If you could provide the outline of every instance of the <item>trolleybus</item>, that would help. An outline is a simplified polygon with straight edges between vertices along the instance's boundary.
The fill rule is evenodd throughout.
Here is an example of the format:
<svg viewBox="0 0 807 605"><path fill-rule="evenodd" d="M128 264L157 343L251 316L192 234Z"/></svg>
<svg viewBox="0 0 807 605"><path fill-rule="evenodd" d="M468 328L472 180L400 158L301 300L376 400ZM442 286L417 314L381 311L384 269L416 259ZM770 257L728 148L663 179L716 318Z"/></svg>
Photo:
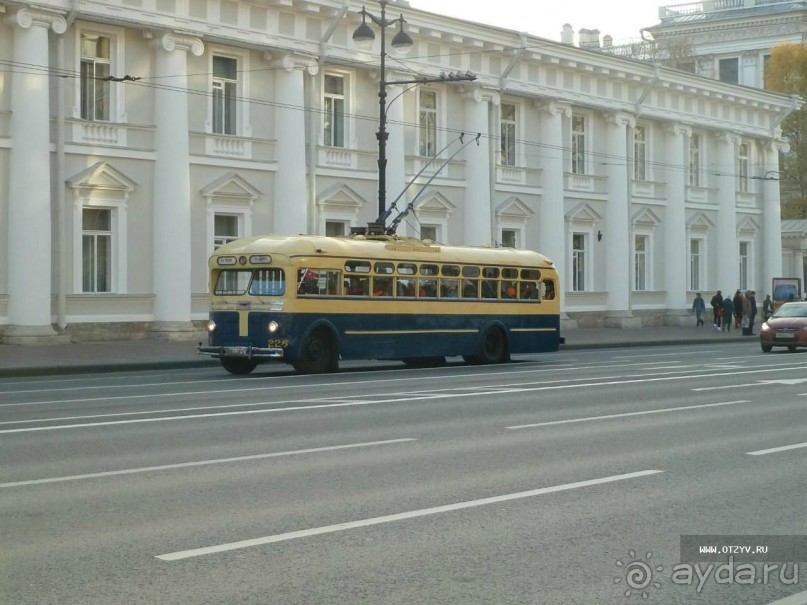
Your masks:
<svg viewBox="0 0 807 605"><path fill-rule="evenodd" d="M199 347L199 352L219 359L224 369L233 374L248 374L261 362L275 360L290 364L301 373L336 372L340 360L357 359L400 360L410 365L437 364L452 356L462 356L468 363L506 363L512 354L556 351L561 343L558 274L551 260L534 251L499 248L449 246L393 235L353 235L344 237L304 236L260 236L233 241L219 248L209 259L210 307L208 345Z"/></svg>

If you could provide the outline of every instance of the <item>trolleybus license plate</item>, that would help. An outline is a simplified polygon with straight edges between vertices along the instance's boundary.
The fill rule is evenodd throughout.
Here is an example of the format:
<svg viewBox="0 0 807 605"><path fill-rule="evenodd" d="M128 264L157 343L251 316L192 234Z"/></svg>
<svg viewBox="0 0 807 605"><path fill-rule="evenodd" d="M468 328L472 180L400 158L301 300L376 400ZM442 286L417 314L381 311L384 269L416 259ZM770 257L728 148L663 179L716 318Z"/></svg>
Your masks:
<svg viewBox="0 0 807 605"><path fill-rule="evenodd" d="M229 355L244 356L248 356L248 347L224 347L224 354Z"/></svg>

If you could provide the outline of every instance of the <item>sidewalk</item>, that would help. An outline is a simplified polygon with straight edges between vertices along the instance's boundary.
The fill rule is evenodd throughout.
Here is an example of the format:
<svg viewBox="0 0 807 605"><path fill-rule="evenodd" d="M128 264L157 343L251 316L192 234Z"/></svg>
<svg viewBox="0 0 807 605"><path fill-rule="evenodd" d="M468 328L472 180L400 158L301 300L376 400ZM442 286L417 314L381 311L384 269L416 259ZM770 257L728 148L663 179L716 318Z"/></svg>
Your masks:
<svg viewBox="0 0 807 605"><path fill-rule="evenodd" d="M63 344L46 346L28 346L0 345L0 377L29 376L41 375L202 367L217 367L218 361L196 353L197 342L162 342L141 340L135 341ZM639 329L583 328L563 332L566 341L561 350L621 347L638 347L677 344L704 344L729 341L759 342L758 335L743 337L740 330L723 333L715 331L712 325L708 323L701 327L652 326Z"/></svg>

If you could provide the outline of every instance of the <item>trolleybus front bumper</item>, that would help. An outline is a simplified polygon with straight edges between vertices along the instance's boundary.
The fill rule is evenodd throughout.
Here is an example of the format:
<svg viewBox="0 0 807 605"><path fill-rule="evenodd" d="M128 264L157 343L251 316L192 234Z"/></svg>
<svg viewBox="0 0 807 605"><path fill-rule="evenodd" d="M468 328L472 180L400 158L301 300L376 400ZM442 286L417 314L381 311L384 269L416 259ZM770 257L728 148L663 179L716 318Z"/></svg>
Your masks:
<svg viewBox="0 0 807 605"><path fill-rule="evenodd" d="M285 351L281 348L262 348L249 346L197 346L197 354L208 355L217 359L224 357L235 357L265 359L282 359Z"/></svg>

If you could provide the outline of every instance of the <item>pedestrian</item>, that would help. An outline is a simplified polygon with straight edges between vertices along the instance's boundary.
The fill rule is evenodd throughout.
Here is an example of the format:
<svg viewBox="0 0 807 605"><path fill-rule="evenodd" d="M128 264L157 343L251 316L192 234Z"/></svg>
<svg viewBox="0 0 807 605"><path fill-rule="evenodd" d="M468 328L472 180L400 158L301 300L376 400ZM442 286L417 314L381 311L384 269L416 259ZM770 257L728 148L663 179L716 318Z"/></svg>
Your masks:
<svg viewBox="0 0 807 605"><path fill-rule="evenodd" d="M733 303L735 328L740 328L740 326L742 315L742 303L743 295L740 289L737 289L734 296L732 300Z"/></svg>
<svg viewBox="0 0 807 605"><path fill-rule="evenodd" d="M751 306L750 321L750 335L753 335L754 331L755 318L758 312L755 296L755 292L751 290L750 295L750 302Z"/></svg>
<svg viewBox="0 0 807 605"><path fill-rule="evenodd" d="M763 321L767 321L772 314L772 301L769 293L763 302Z"/></svg>
<svg viewBox="0 0 807 605"><path fill-rule="evenodd" d="M710 302L713 312L713 316L714 326L715 330L720 331L721 322L722 308L723 298L720 290L719 289L712 298Z"/></svg>
<svg viewBox="0 0 807 605"><path fill-rule="evenodd" d="M723 301L723 314L722 330L726 332L730 332L733 322L734 308L733 304L732 299L727 296Z"/></svg>
<svg viewBox="0 0 807 605"><path fill-rule="evenodd" d="M704 322L702 318L702 315L705 310L705 302L702 297L700 293L697 293L693 301L692 310L696 316L696 327L704 325Z"/></svg>
<svg viewBox="0 0 807 605"><path fill-rule="evenodd" d="M750 294L749 290L743 300L742 307L742 319L741 324L743 328L743 335L751 335L751 331L750 327L752 308Z"/></svg>

